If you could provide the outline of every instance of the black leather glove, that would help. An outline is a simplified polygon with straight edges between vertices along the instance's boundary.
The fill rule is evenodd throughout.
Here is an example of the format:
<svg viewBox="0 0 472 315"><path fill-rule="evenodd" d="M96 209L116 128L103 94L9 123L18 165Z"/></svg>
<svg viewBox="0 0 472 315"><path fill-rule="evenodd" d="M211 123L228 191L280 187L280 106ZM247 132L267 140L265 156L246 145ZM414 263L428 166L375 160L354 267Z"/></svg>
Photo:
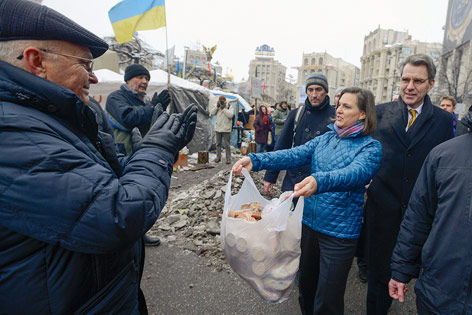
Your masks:
<svg viewBox="0 0 472 315"><path fill-rule="evenodd" d="M198 109L196 105L192 103L192 104L188 106L185 110L183 114L183 121L185 128L185 134L183 138L182 142L179 147L179 150L186 146L192 139L194 135L196 127L197 119L197 113Z"/></svg>
<svg viewBox="0 0 472 315"><path fill-rule="evenodd" d="M170 153L175 156L179 150L179 146L183 141L185 134L185 126L183 122L183 114L173 114L169 116L168 112L163 112L157 119L141 142L141 148L153 148L157 147Z"/></svg>
<svg viewBox="0 0 472 315"><path fill-rule="evenodd" d="M131 132L131 139L132 151L135 152L141 147L142 137L140 130L136 127L134 127ZM157 119L163 112L163 110L161 104L157 104L153 109L153 115L152 117L150 126L151 126L155 123Z"/></svg>
<svg viewBox="0 0 472 315"><path fill-rule="evenodd" d="M158 96L157 92L155 92L152 98L151 103L154 106L158 104L161 104L164 111L166 111L167 108L170 103L170 95L168 91L169 90L163 90Z"/></svg>

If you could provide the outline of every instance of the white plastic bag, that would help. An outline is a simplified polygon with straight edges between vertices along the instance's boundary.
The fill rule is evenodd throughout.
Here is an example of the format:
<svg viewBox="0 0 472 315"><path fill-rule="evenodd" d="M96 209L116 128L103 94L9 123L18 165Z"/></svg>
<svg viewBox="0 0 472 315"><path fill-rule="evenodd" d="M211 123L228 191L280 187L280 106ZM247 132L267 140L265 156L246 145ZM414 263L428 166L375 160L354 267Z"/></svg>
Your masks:
<svg viewBox="0 0 472 315"><path fill-rule="evenodd" d="M294 211L290 211L293 197L285 198L292 192L287 192L281 195L278 200L269 201L261 196L247 170L243 169L242 173L245 177L242 187L236 195L231 196L231 187L232 175L230 175L226 190L224 210L221 227L221 239L224 252L227 260L234 271L250 284L253 289L265 300L270 303L280 303L288 299L298 270L300 256L301 222L303 211L304 201L303 197L300 198ZM238 211L242 204L248 203L258 201L264 208L262 219L254 222L228 217L229 210Z"/></svg>

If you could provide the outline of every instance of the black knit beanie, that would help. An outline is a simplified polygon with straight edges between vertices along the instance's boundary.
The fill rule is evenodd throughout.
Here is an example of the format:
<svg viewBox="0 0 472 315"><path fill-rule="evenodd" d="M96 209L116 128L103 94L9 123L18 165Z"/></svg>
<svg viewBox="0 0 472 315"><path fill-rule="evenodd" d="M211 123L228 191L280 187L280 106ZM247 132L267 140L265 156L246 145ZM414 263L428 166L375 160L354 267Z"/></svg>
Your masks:
<svg viewBox="0 0 472 315"><path fill-rule="evenodd" d="M312 74L306 79L305 87L306 85L306 92L310 85L318 85L324 88L326 92L329 92L329 89L327 80L326 76L321 73L316 72Z"/></svg>
<svg viewBox="0 0 472 315"><path fill-rule="evenodd" d="M150 73L145 67L140 64L132 64L128 66L127 66L125 70L124 80L125 82L133 78L134 77L141 75L147 75L147 76L150 81Z"/></svg>

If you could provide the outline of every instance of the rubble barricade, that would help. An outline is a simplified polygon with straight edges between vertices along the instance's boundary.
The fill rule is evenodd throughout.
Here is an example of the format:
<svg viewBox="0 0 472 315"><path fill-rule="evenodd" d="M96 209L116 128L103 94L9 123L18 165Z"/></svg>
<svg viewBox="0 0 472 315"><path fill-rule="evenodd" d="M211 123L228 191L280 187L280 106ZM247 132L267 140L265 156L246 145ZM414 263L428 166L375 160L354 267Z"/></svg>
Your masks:
<svg viewBox="0 0 472 315"><path fill-rule="evenodd" d="M230 174L228 183L226 188L224 209L221 226L221 243L227 260L232 269L252 287L264 300L271 304L280 303L287 300L294 285L294 281L298 270L300 255L301 223L303 212L304 200L301 196L293 212L292 192L285 192L278 199L266 200L260 194L247 170L243 168L244 181L237 195L231 196L231 187L232 175ZM256 203L255 210L246 209ZM257 214L257 210L262 208L261 212Z"/></svg>

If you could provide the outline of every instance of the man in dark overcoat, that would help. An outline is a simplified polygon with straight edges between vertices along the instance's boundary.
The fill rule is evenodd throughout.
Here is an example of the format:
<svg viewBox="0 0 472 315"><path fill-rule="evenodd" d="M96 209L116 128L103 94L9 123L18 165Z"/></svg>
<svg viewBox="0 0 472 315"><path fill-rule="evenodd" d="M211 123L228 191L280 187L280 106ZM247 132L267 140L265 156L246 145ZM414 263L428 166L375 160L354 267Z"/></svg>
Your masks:
<svg viewBox="0 0 472 315"><path fill-rule="evenodd" d="M412 190L422 165L429 152L437 145L453 137L452 116L438 107L433 105L427 93L433 88L436 69L432 60L429 56L420 54L407 57L402 65L401 84L401 92L398 101L377 105L377 128L374 134L375 138L381 141L383 149L383 158L382 163L367 192L368 196L365 208L368 224L368 260L369 264L368 281L367 314L387 314L392 301L388 291L388 283L391 277L390 261L404 213L408 204Z"/></svg>
<svg viewBox="0 0 472 315"><path fill-rule="evenodd" d="M472 150L472 135L469 131L466 135L459 136L434 148L427 157L414 188L400 231L392 259L392 278L389 283L390 295L403 303L407 283L413 278L418 278L415 285L417 311L418 315L443 314L472 314L472 266L470 258L472 254L472 245L470 241L472 234L472 202L470 197L472 192L470 158ZM472 127L472 113L468 112L462 120L466 127Z"/></svg>

